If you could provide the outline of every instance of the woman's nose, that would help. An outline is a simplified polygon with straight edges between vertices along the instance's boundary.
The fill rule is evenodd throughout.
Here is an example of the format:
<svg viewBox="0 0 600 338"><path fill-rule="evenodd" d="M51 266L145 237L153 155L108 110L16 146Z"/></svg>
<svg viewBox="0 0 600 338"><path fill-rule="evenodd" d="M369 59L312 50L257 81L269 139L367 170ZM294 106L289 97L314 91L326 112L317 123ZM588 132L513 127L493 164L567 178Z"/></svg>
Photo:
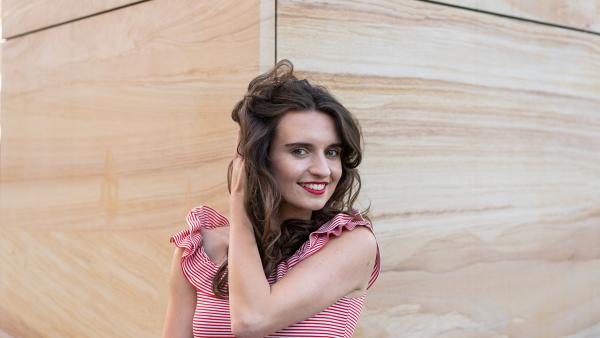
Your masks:
<svg viewBox="0 0 600 338"><path fill-rule="evenodd" d="M315 156L312 161L309 170L310 173L316 176L323 177L329 176L331 174L331 170L329 166L328 160L323 156Z"/></svg>

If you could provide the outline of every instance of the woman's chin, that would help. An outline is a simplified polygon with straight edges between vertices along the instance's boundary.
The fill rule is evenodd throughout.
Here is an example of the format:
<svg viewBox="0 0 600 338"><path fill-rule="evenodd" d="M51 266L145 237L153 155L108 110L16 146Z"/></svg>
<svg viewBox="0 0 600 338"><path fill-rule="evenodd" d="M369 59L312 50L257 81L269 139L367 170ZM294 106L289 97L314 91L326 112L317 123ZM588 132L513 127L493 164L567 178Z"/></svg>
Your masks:
<svg viewBox="0 0 600 338"><path fill-rule="evenodd" d="M325 203L304 203L306 204L298 205L298 209L309 211L316 211L321 210L324 206Z"/></svg>

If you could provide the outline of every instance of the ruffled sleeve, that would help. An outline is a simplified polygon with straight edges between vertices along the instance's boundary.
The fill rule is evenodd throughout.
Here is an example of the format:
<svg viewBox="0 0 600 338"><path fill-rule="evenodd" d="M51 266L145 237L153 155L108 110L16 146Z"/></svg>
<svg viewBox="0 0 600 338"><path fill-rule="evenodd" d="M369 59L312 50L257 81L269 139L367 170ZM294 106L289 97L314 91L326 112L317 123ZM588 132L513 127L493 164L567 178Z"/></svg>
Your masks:
<svg viewBox="0 0 600 338"><path fill-rule="evenodd" d="M372 225L362 217L356 209L352 209L353 213L354 214L350 215L343 213L339 213L332 219L326 223L320 228L309 235L309 239L301 249L300 254L299 261L306 259L315 253L323 247L334 237L340 236L343 231L351 230L358 226L365 226L375 235ZM376 259L367 288L368 291L380 274L380 250L377 242L377 248Z"/></svg>
<svg viewBox="0 0 600 338"><path fill-rule="evenodd" d="M184 249L181 259L181 265L183 273L190 283L198 289L200 286L200 281L202 277L202 265L208 263L208 257L204 257L199 249L202 239L200 228L212 229L217 227L229 225L228 220L222 215L214 209L210 207L201 205L190 210L186 218L188 228L180 231L170 237L170 243L174 243L176 246Z"/></svg>

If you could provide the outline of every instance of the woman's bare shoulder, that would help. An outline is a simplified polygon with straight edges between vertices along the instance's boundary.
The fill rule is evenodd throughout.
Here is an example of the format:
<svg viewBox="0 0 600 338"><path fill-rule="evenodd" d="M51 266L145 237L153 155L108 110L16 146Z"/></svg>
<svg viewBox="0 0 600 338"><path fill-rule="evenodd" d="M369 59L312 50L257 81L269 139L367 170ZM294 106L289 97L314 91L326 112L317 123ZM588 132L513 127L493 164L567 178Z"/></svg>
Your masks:
<svg viewBox="0 0 600 338"><path fill-rule="evenodd" d="M229 226L224 226L210 229L204 228L200 229L202 237L202 245L206 253L212 262L218 265L222 264L226 258L227 250L229 243Z"/></svg>

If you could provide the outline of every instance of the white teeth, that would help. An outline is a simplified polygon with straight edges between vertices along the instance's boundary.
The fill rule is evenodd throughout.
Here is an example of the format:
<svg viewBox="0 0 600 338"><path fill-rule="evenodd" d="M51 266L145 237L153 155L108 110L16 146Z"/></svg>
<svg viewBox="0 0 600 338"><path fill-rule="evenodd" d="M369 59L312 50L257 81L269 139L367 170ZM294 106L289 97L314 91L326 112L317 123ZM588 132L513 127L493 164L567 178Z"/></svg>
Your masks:
<svg viewBox="0 0 600 338"><path fill-rule="evenodd" d="M309 188L315 190L323 190L325 188L325 184L301 184L301 185Z"/></svg>

